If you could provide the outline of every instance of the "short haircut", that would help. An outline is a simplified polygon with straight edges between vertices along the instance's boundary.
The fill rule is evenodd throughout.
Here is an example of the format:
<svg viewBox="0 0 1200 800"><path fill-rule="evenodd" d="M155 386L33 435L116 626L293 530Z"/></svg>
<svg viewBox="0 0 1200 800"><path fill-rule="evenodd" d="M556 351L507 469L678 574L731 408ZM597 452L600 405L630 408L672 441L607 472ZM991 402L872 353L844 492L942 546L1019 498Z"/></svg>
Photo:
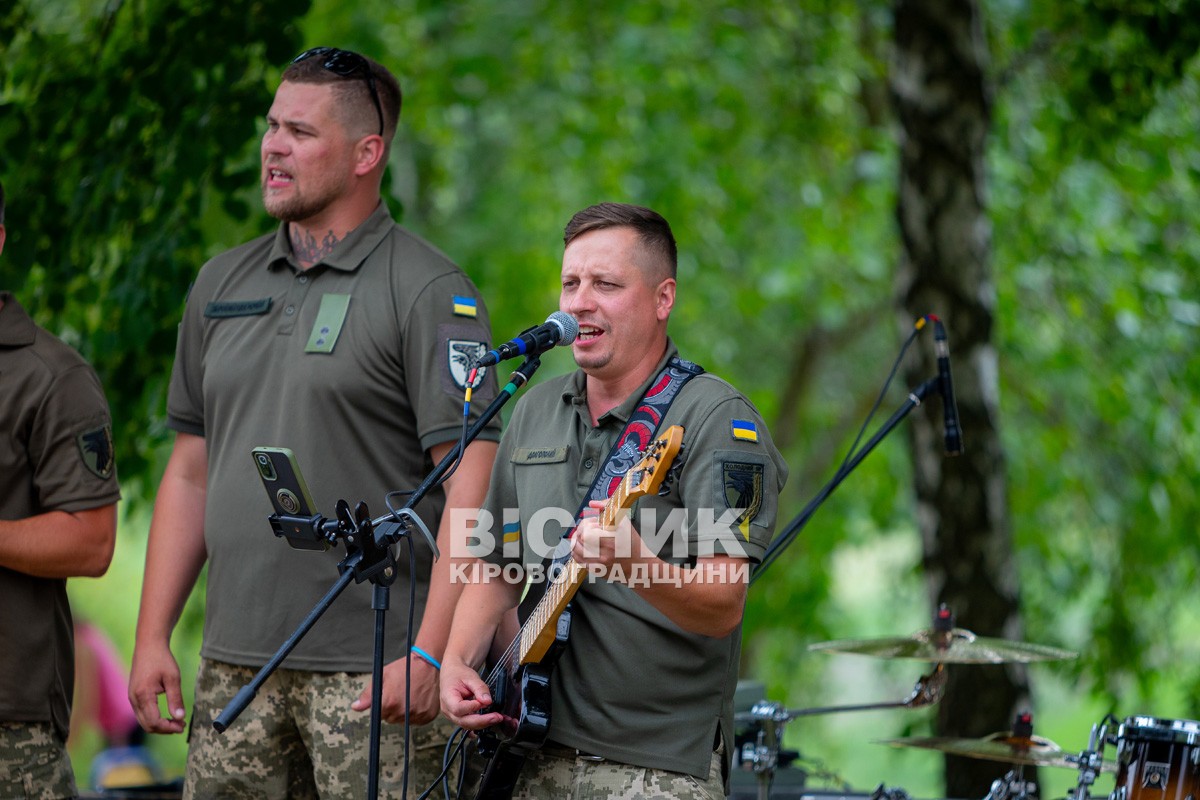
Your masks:
<svg viewBox="0 0 1200 800"><path fill-rule="evenodd" d="M674 236L666 219L651 209L630 204L606 202L590 206L576 213L568 223L564 231L564 246L569 246L576 238L591 231L611 228L626 227L634 229L638 234L641 245L659 264L670 278L675 278L677 271L677 248Z"/></svg>
<svg viewBox="0 0 1200 800"><path fill-rule="evenodd" d="M343 121L348 130L369 130L372 134L378 131L378 117L366 76L357 73L343 76L324 67L325 58L320 55L316 55L289 64L282 74L282 81L303 84L329 84L335 86ZM398 80L386 67L365 56L361 56L371 71L374 78L383 118L383 136L386 143L390 143L396 131L402 103L402 94Z"/></svg>

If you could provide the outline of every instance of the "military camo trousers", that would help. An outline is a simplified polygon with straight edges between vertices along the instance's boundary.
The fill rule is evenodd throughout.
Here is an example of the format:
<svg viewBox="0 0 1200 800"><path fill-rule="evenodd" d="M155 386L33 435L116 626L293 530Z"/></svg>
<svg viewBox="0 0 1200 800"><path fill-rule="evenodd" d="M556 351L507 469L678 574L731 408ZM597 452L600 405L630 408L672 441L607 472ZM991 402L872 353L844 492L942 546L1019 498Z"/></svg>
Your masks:
<svg viewBox="0 0 1200 800"><path fill-rule="evenodd" d="M354 711L349 706L370 682L370 674L326 673L279 669L263 685L253 700L224 733L217 733L211 723L242 687L250 682L258 670L204 659L197 674L194 712L191 726L184 798L234 800L304 800L319 798L353 798L366 796L369 755L370 711ZM431 724L411 727L409 797L418 797L441 772L444 746L455 728L441 716ZM399 798L402 790L404 725L383 723L381 727L379 789L380 797Z"/></svg>
<svg viewBox="0 0 1200 800"><path fill-rule="evenodd" d="M0 723L0 798L16 800L55 800L77 797L73 770L64 744L55 732L53 724L46 723Z"/></svg>
<svg viewBox="0 0 1200 800"><path fill-rule="evenodd" d="M530 756L525 764L513 796L514 800L723 800L726 796L723 787L722 768L723 754L713 753L707 780L702 781L690 775L656 769L649 769L607 760L597 760L589 756L570 757L539 752Z"/></svg>

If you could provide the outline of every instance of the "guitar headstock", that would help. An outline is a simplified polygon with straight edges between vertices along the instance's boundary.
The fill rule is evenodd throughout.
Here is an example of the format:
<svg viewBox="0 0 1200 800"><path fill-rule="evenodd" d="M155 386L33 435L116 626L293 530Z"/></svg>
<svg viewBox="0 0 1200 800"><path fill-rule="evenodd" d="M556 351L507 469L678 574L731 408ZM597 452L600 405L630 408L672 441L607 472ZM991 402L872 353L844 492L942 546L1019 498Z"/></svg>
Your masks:
<svg viewBox="0 0 1200 800"><path fill-rule="evenodd" d="M683 428L677 424L668 428L643 450L640 460L627 472L623 481L625 485L625 498L630 502L642 496L657 492L667 476L672 464L682 445Z"/></svg>

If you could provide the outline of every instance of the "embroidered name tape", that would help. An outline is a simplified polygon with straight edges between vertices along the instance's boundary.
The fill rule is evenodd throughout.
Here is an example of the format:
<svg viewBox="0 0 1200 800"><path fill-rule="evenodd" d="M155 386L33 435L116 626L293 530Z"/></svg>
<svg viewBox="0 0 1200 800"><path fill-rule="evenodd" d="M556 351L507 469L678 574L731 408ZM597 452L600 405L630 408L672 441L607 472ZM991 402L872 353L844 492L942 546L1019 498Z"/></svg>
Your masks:
<svg viewBox="0 0 1200 800"><path fill-rule="evenodd" d="M566 461L569 453L569 446L547 446L543 447L516 448L511 457L511 463L518 464L538 464L561 463Z"/></svg>
<svg viewBox="0 0 1200 800"><path fill-rule="evenodd" d="M236 301L211 301L206 306L204 312L205 318L228 318L244 316L252 316L265 314L270 310L272 303L272 298L264 298L258 300Z"/></svg>

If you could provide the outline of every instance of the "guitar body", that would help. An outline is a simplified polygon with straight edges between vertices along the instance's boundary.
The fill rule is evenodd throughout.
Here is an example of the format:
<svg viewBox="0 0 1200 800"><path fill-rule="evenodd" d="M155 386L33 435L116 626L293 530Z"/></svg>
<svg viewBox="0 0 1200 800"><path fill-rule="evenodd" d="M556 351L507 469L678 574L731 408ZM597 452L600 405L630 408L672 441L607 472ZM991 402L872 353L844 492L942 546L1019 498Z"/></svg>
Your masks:
<svg viewBox="0 0 1200 800"><path fill-rule="evenodd" d="M569 608L558 617L554 642L541 663L520 665L513 673L501 672L494 684L489 682L494 702L484 713L499 711L505 715L505 721L479 733L475 757L486 761L475 800L508 800L511 796L527 756L544 745L549 729L551 708L550 679L553 668L564 649L569 636L571 612Z"/></svg>
<svg viewBox="0 0 1200 800"><path fill-rule="evenodd" d="M500 711L506 719L479 733L476 757L487 759L475 800L509 800L527 756L544 745L549 731L551 707L550 679L553 668L566 646L571 624L570 602L587 577L587 571L570 557L570 542L565 536L549 569L544 593L525 617L520 632L493 667L486 680L494 702L484 713ZM629 469L598 514L601 525L608 528L615 526L618 514L631 507L635 499L660 490L668 475L668 469L682 446L683 428L674 424L642 451L640 461Z"/></svg>

